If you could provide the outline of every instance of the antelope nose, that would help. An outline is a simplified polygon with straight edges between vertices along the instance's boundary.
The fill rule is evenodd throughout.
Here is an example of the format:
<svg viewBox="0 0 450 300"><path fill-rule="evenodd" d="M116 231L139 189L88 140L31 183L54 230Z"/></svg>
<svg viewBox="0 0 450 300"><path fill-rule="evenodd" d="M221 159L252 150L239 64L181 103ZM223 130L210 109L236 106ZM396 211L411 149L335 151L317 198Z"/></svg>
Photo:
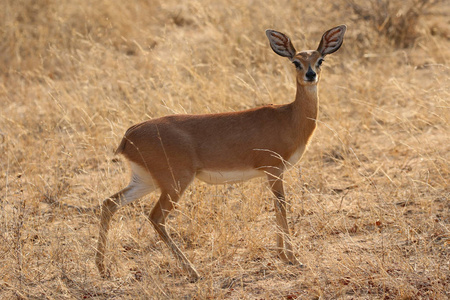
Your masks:
<svg viewBox="0 0 450 300"><path fill-rule="evenodd" d="M316 77L316 73L312 70L310 66L309 67L307 73L305 75L307 80L312 81L314 81Z"/></svg>

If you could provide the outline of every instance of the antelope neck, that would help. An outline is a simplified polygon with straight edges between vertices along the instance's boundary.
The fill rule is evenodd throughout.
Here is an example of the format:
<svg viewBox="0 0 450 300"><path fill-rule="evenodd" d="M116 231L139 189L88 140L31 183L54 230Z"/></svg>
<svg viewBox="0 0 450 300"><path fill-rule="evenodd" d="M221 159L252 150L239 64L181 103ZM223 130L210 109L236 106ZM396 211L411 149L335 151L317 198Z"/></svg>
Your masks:
<svg viewBox="0 0 450 300"><path fill-rule="evenodd" d="M303 85L297 84L297 89L295 101L292 103L294 108L296 111L295 115L298 117L301 124L299 124L304 130L308 131L310 127L312 132L315 128L315 126L318 115L318 88L317 84L313 85Z"/></svg>

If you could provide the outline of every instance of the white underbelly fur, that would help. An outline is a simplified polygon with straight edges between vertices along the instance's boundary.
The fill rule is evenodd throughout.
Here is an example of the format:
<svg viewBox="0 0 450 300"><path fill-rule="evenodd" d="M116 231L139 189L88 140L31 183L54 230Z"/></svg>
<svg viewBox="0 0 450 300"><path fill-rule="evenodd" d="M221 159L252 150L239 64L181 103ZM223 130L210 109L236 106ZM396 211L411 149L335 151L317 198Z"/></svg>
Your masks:
<svg viewBox="0 0 450 300"><path fill-rule="evenodd" d="M196 176L200 180L210 184L217 184L234 183L248 180L252 178L265 176L265 172L261 170L251 169L245 170L222 171L208 170L203 170L197 173Z"/></svg>
<svg viewBox="0 0 450 300"><path fill-rule="evenodd" d="M233 183L245 181L257 177L261 177L266 175L265 171L254 169L249 169L245 170L222 171L212 170L203 170L197 173L196 177L200 180L210 184L218 184ZM286 168L289 168L295 165L300 159L305 151L306 147L301 145L291 156L287 161Z"/></svg>
<svg viewBox="0 0 450 300"><path fill-rule="evenodd" d="M131 161L130 160L130 165L132 173L131 180L130 184L140 185L144 185L148 187L150 189L154 189L158 188L157 184L156 183L151 175L149 171L148 171L143 167Z"/></svg>
<svg viewBox="0 0 450 300"><path fill-rule="evenodd" d="M266 175L264 171L255 169L235 170L206 170L208 169L199 171L195 176L200 180L210 184L220 184L242 182L257 177L262 177ZM132 180L129 185L144 185L146 190L156 190L158 187L149 172L137 164L130 162L130 164L132 171ZM305 146L300 146L291 156L287 161L286 168L289 168L299 161L305 151Z"/></svg>
<svg viewBox="0 0 450 300"><path fill-rule="evenodd" d="M286 167L289 168L295 165L300 159L305 151L306 147L304 146L300 146L291 156L287 161L287 163L288 163Z"/></svg>

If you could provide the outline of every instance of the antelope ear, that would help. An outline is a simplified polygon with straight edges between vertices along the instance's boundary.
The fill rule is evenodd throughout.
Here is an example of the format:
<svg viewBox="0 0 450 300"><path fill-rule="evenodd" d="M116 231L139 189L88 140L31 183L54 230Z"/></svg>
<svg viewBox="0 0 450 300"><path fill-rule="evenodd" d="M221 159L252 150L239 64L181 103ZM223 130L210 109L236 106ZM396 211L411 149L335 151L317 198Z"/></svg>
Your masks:
<svg viewBox="0 0 450 300"><path fill-rule="evenodd" d="M317 50L323 56L333 53L338 50L341 46L343 42L344 35L346 31L346 25L342 25L335 27L325 32L322 37L321 41Z"/></svg>
<svg viewBox="0 0 450 300"><path fill-rule="evenodd" d="M271 47L275 53L276 53L281 56L290 58L291 59L295 56L296 52L295 48L294 47L291 42L290 38L288 37L284 34L280 32L272 30L266 30L266 34L269 40Z"/></svg>

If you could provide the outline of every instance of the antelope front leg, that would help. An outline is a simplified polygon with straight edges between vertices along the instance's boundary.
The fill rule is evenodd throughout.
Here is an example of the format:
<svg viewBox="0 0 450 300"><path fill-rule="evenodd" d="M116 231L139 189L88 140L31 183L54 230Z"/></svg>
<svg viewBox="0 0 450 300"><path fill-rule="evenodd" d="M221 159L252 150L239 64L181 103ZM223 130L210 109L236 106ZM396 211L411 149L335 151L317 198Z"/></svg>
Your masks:
<svg viewBox="0 0 450 300"><path fill-rule="evenodd" d="M294 257L293 248L290 238L289 230L287 221L286 208L286 203L284 193L282 177L281 171L278 175L270 174L268 176L269 183L272 191L275 196L274 202L276 218L277 226L277 254L283 261L288 262L294 264L300 264L298 260Z"/></svg>

